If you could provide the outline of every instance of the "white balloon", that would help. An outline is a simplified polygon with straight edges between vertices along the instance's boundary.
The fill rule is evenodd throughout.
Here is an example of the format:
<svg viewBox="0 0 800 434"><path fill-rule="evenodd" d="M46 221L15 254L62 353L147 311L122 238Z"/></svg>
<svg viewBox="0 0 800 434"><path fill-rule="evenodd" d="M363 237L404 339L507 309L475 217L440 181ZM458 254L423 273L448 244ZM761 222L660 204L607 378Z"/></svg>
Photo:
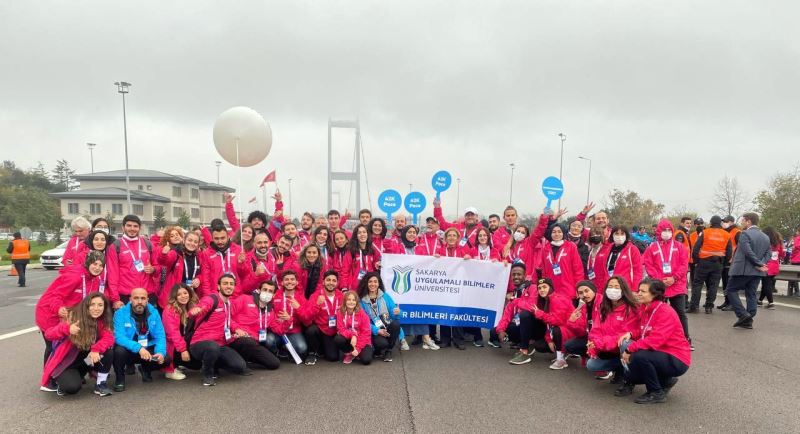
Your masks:
<svg viewBox="0 0 800 434"><path fill-rule="evenodd" d="M265 159L270 151L272 143L272 135L270 126L259 113L248 107L239 106L228 109L219 116L215 123L213 131L213 138L216 149L222 158L233 165L241 167L248 167L256 165ZM237 160L237 141L238 143L238 163Z"/></svg>

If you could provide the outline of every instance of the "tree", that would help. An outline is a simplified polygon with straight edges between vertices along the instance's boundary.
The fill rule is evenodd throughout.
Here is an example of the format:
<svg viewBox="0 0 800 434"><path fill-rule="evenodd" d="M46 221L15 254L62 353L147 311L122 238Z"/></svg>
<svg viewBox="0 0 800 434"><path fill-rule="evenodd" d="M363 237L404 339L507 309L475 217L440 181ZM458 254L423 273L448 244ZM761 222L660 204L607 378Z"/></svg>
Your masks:
<svg viewBox="0 0 800 434"><path fill-rule="evenodd" d="M168 223L165 217L166 214L163 207L157 207L154 211L154 228L158 229L166 227Z"/></svg>
<svg viewBox="0 0 800 434"><path fill-rule="evenodd" d="M177 225L185 229L189 228L191 223L189 214L184 210L182 210L179 216L177 223Z"/></svg>
<svg viewBox="0 0 800 434"><path fill-rule="evenodd" d="M113 226L115 217L117 217L110 211L112 210L108 210L106 213L105 218L107 221L109 225L109 230L113 232Z"/></svg>
<svg viewBox="0 0 800 434"><path fill-rule="evenodd" d="M69 167L69 163L65 159L61 159L57 161L56 168L52 170L51 178L52 182L62 187L64 189L61 191L70 191L73 183L73 178L75 174L75 171Z"/></svg>
<svg viewBox="0 0 800 434"><path fill-rule="evenodd" d="M37 239L37 244L42 245L46 245L48 242L47 238L47 234L45 230L40 230Z"/></svg>
<svg viewBox="0 0 800 434"><path fill-rule="evenodd" d="M630 226L637 225L650 225L656 222L659 216L663 214L664 208L663 204L654 202L650 199L641 198L638 193L631 191L623 191L615 189L609 193L609 197L605 204L605 209L612 225L623 224Z"/></svg>
<svg viewBox="0 0 800 434"><path fill-rule="evenodd" d="M715 213L724 217L729 215L734 216L741 212L750 201L745 192L740 186L736 177L728 177L726 174L718 183L716 188L709 208Z"/></svg>
<svg viewBox="0 0 800 434"><path fill-rule="evenodd" d="M61 227L62 223L61 211L57 202L45 192L39 189L14 186L0 186L0 226L22 227L26 226L40 228L55 229Z"/></svg>
<svg viewBox="0 0 800 434"><path fill-rule="evenodd" d="M679 205L674 208L667 213L663 218L668 219L673 225L673 227L677 227L683 217L689 217L694 220L699 214L695 211L690 210L684 205Z"/></svg>
<svg viewBox="0 0 800 434"><path fill-rule="evenodd" d="M769 182L766 189L756 195L754 201L756 210L761 216L760 227L772 226L780 232L784 238L793 236L797 227L800 226L800 165L790 172L776 174Z"/></svg>

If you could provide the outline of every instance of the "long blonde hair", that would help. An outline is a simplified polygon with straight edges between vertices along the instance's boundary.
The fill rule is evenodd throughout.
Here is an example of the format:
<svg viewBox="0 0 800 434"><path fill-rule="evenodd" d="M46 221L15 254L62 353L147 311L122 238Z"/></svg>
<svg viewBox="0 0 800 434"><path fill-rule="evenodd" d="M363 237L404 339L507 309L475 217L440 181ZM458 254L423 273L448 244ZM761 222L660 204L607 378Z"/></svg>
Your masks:
<svg viewBox="0 0 800 434"><path fill-rule="evenodd" d="M70 340L77 349L88 352L98 339L98 322L102 321L105 329L113 332L113 317L109 300L107 297L99 292L93 292L88 294L81 302L69 310L68 321L71 324L76 323L80 329L76 335L69 334ZM97 298L101 298L104 303L103 315L96 319L91 316L89 312L89 307L92 301Z"/></svg>

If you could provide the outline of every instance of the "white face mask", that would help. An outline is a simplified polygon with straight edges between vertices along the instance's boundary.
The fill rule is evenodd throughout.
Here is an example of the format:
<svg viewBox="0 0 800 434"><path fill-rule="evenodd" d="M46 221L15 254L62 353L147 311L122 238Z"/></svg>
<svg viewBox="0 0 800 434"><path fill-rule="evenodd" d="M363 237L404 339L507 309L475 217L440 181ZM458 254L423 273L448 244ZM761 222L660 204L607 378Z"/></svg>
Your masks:
<svg viewBox="0 0 800 434"><path fill-rule="evenodd" d="M524 240L525 238L525 234L520 232L515 232L514 235L514 240L518 242Z"/></svg>
<svg viewBox="0 0 800 434"><path fill-rule="evenodd" d="M268 303L272 300L273 296L273 294L269 292L262 291L259 295L259 300L263 303Z"/></svg>
<svg viewBox="0 0 800 434"><path fill-rule="evenodd" d="M625 243L626 239L626 235L614 235L613 238L615 244L617 245L621 245Z"/></svg>
<svg viewBox="0 0 800 434"><path fill-rule="evenodd" d="M606 288L606 295L610 300L615 301L619 300L622 296L622 292L621 288Z"/></svg>
<svg viewBox="0 0 800 434"><path fill-rule="evenodd" d="M555 241L551 241L551 244L555 246L560 246L564 244L564 240L559 240L557 241L553 240Z"/></svg>
<svg viewBox="0 0 800 434"><path fill-rule="evenodd" d="M663 231L662 230L661 235L662 240L667 241L671 239L672 237L672 232L670 231Z"/></svg>
<svg viewBox="0 0 800 434"><path fill-rule="evenodd" d="M724 229L728 229L731 225L732 224L728 222L724 222L723 221L722 226Z"/></svg>
<svg viewBox="0 0 800 434"><path fill-rule="evenodd" d="M100 227L95 229L99 231L100 231L106 234L109 234L109 230L108 228Z"/></svg>

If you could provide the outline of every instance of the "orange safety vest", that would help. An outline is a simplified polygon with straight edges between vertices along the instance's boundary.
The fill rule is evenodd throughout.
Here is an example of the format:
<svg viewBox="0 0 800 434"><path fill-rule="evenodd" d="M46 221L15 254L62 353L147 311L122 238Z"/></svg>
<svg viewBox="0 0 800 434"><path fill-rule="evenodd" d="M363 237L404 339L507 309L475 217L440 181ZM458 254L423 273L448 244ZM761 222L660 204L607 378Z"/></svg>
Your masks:
<svg viewBox="0 0 800 434"><path fill-rule="evenodd" d="M686 232L684 228L679 226L676 230L676 232L682 235L682 239L681 243L682 243L689 253L688 258L689 263L692 263L692 254L691 256L692 247L689 234Z"/></svg>
<svg viewBox="0 0 800 434"><path fill-rule="evenodd" d="M16 239L12 241L13 249L11 255L11 260L21 260L30 259L30 244L28 240L20 239Z"/></svg>
<svg viewBox="0 0 800 434"><path fill-rule="evenodd" d="M713 257L718 257L725 258L727 246L730 240L730 234L725 229L719 228L711 228L703 230L703 242L699 252L699 256L701 259Z"/></svg>
<svg viewBox="0 0 800 434"><path fill-rule="evenodd" d="M733 250L735 250L737 245L736 239L736 235L740 232L741 232L741 229L737 226L738 227L733 227L729 232L732 249Z"/></svg>

